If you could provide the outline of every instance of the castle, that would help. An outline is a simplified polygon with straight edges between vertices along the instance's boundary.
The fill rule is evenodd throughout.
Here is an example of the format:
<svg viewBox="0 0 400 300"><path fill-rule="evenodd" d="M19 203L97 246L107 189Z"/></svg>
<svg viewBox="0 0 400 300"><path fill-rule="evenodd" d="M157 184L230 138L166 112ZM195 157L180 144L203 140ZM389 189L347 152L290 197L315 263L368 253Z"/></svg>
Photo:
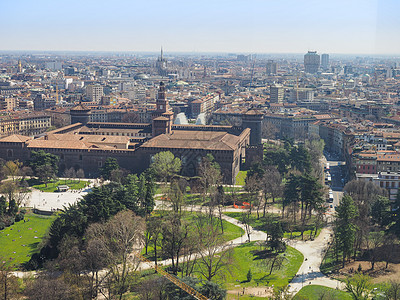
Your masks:
<svg viewBox="0 0 400 300"><path fill-rule="evenodd" d="M100 169L108 157L116 158L120 166L135 173L141 172L148 168L154 155L162 151L169 151L182 160L182 169L181 174L185 176L193 176L198 174L198 167L202 157L208 154L214 155L216 162L220 165L224 183L234 184L236 176L244 162L248 163L256 156L262 155L261 138L261 128L262 114L254 110L249 110L243 117L243 128L234 126L194 125L172 125L173 114L169 109L168 102L165 96L165 84L160 83L156 105L156 109L152 114L152 123L111 123L89 122L90 110L81 104L71 109L71 125L48 132L43 137L35 138L19 135L13 135L0 139L0 158L7 160L16 160L25 161L29 160L31 151L42 150L60 156L59 169L61 174L67 168L83 169L86 177L94 177L99 175Z"/></svg>

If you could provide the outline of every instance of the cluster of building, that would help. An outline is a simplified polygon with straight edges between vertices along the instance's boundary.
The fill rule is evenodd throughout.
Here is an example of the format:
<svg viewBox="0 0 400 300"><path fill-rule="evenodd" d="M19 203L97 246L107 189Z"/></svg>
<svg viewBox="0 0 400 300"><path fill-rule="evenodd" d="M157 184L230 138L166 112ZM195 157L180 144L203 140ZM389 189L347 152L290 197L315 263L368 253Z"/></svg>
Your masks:
<svg viewBox="0 0 400 300"><path fill-rule="evenodd" d="M196 174L200 156L212 152L223 168L226 182L234 182L236 174L243 163L260 156L261 138L289 138L300 142L311 137L319 137L325 140L326 147L344 158L347 163L348 178L367 177L385 187L398 187L393 175L389 184L382 180L387 172L398 172L398 140L400 120L400 62L394 58L331 56L310 51L303 56L239 55L202 56L167 55L161 51L160 55L117 54L106 56L76 55L70 56L31 54L22 55L4 54L0 56L0 136L1 157L25 160L32 149L45 149L61 156L63 167L77 166L84 169L88 176L95 176L107 156L114 156L133 171L140 171L149 164L152 155L158 151L170 149L184 161L184 174Z"/></svg>

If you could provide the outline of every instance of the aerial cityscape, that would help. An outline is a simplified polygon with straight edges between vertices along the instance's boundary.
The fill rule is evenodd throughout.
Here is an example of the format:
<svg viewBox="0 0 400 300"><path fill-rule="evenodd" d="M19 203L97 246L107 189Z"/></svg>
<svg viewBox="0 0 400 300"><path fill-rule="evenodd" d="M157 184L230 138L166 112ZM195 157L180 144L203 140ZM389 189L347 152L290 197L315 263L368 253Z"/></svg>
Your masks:
<svg viewBox="0 0 400 300"><path fill-rule="evenodd" d="M330 4L317 1L206 1L202 4L179 1L127 1L101 2L90 1L62 3L40 1L0 2L0 222L0 299L9 299L216 299L400 299L400 39L399 3L393 0L339 1Z"/></svg>

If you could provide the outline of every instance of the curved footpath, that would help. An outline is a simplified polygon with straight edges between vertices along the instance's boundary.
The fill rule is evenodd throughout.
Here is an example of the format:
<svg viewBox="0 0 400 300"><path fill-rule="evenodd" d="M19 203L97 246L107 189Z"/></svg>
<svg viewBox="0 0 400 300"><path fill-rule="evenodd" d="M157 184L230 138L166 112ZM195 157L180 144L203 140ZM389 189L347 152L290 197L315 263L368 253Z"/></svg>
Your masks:
<svg viewBox="0 0 400 300"><path fill-rule="evenodd" d="M289 289L289 293L296 294L303 286L312 284L315 285L320 285L332 288L344 289L344 283L340 281L332 279L325 275L320 270L320 266L329 242L331 239L332 229L329 227L324 227L321 231L318 237L312 241L306 241L286 240L287 244L299 251L304 255L304 260L296 275L290 283Z"/></svg>
<svg viewBox="0 0 400 300"><path fill-rule="evenodd" d="M289 292L293 294L297 293L303 286L311 284L320 285L332 288L339 288L343 290L344 286L342 282L332 279L320 272L320 266L332 232L331 228L325 227L321 232L317 238L313 241L300 241L285 239L288 245L293 247L304 255L304 261L296 275L290 283ZM31 204L42 209L61 208L67 204L76 202L80 197L88 192L88 189L79 193L72 192L64 193L44 193L34 192L31 198ZM245 226L238 220L223 214L223 219L232 224L242 228L245 232L242 236L228 242L228 247L235 247L247 242L247 236ZM251 228L250 241L265 241L267 237L267 233ZM32 276L35 272L18 272L13 272L15 276L21 277ZM197 211L201 211L206 208L194 205L186 208L186 210ZM170 209L161 201L156 201L156 207L160 209ZM138 269L141 270L149 269L151 267L146 263L140 263ZM157 265L168 265L172 263L170 259L161 261ZM242 209L228 208L223 212L240 212ZM269 206L268 211L278 213L278 209ZM187 257L181 257L180 262L186 261ZM92 186L96 184L92 183Z"/></svg>

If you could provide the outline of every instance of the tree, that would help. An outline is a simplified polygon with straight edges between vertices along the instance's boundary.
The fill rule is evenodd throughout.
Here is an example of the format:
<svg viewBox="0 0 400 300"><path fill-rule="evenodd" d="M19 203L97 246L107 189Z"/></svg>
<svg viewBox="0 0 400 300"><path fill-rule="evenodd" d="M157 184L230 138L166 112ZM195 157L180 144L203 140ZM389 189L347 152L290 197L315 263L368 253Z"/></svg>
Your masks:
<svg viewBox="0 0 400 300"><path fill-rule="evenodd" d="M18 278L17 277L13 275L13 272L11 267L8 263L6 259L1 259L0 257L0 298L3 300L15 299L17 295L17 292L19 288Z"/></svg>
<svg viewBox="0 0 400 300"><path fill-rule="evenodd" d="M252 278L252 274L251 269L249 269L246 276L247 280L247 282L251 282Z"/></svg>
<svg viewBox="0 0 400 300"><path fill-rule="evenodd" d="M357 209L351 196L345 194L342 199L340 203L337 207L335 223L334 229L336 238L338 243L338 248L342 253L342 262L344 268L345 261L351 254L353 250L355 238L355 234L358 227L355 224L355 219L358 215Z"/></svg>
<svg viewBox="0 0 400 300"><path fill-rule="evenodd" d="M47 188L47 185L51 180L55 178L55 171L52 166L48 165L41 165L43 166L38 166L36 169L36 175L41 182L45 183L45 184Z"/></svg>
<svg viewBox="0 0 400 300"><path fill-rule="evenodd" d="M370 232L367 241L367 247L369 252L369 256L371 265L371 269L373 270L376 262L381 251L382 250L380 248L384 245L385 241L385 236L383 231L379 231L377 232Z"/></svg>
<svg viewBox="0 0 400 300"><path fill-rule="evenodd" d="M179 268L179 259L182 250L184 246L190 232L189 224L181 220L181 216L178 212L173 212L166 216L165 219L162 235L162 250L165 255L170 258L172 263L171 270L174 275L177 275Z"/></svg>
<svg viewBox="0 0 400 300"><path fill-rule="evenodd" d="M28 164L32 169L35 174L39 177L38 172L38 171L43 173L43 171L47 172L44 173L51 172L51 175L47 177L54 177L56 173L57 175L58 169L59 156L49 153L44 152L43 150L38 150L40 151L31 151L31 158L28 163ZM44 170L43 169L43 166L47 166ZM42 168L42 170L39 169Z"/></svg>
<svg viewBox="0 0 400 300"><path fill-rule="evenodd" d="M140 117L138 113L134 112L128 112L123 116L121 121L125 123L140 123Z"/></svg>
<svg viewBox="0 0 400 300"><path fill-rule="evenodd" d="M158 249L160 246L160 242L162 235L161 236L163 229L163 224L162 219L158 216L152 216L148 219L147 224L147 231L149 232L151 243L152 241L154 252L154 261L156 266L157 266L158 256ZM146 250L146 255L147 253L147 248Z"/></svg>
<svg viewBox="0 0 400 300"><path fill-rule="evenodd" d="M80 179L85 177L85 174L83 169L81 168L77 170L76 173L76 177L79 178L79 183L80 181Z"/></svg>
<svg viewBox="0 0 400 300"><path fill-rule="evenodd" d="M202 281L196 278L190 277L182 277L181 281L195 289L200 293L206 297L211 300L222 300L226 298L226 290L222 289L218 284L211 282L207 282L207 281L202 284ZM168 282L165 287L165 299L174 300L192 300L193 296L190 295L185 291L171 282Z"/></svg>
<svg viewBox="0 0 400 300"><path fill-rule="evenodd" d="M345 290L352 295L350 296L355 300L365 300L369 299L371 292L371 286L372 288L370 277L359 273L356 273L355 275L351 277L347 277L345 281L346 285Z"/></svg>
<svg viewBox="0 0 400 300"><path fill-rule="evenodd" d="M19 175L20 170L22 166L22 163L17 160L15 161L7 161L3 167L3 172L6 176L10 176L11 177L13 181L15 181L15 177Z"/></svg>
<svg viewBox="0 0 400 300"><path fill-rule="evenodd" d="M76 173L74 168L72 167L68 169L65 169L64 173L63 171L63 175L65 178L71 180L69 179L74 178L76 177Z"/></svg>
<svg viewBox="0 0 400 300"><path fill-rule="evenodd" d="M254 176L248 177L246 179L245 190L247 191L247 195L246 200L248 201L249 205L249 213L251 216L252 210L252 208L254 204L258 204L259 196L259 192L261 188L260 183L256 175L252 175ZM259 219L258 208L257 210L258 219ZM259 207L259 205L256 206Z"/></svg>
<svg viewBox="0 0 400 300"><path fill-rule="evenodd" d="M275 139L278 132L278 130L276 126L275 126L270 122L263 122L262 130L262 134L263 138L266 138L267 140L271 139Z"/></svg>
<svg viewBox="0 0 400 300"><path fill-rule="evenodd" d="M30 282L27 286L24 294L30 298L28 299L35 300L51 299L70 300L75 300L79 299L72 287L63 281L61 277L56 279L50 278L44 274L41 274L38 278Z"/></svg>
<svg viewBox="0 0 400 300"><path fill-rule="evenodd" d="M111 178L112 171L116 170L120 168L118 162L115 158L109 157L108 157L105 162L103 167L101 169L101 173L102 177L106 180L110 180Z"/></svg>
<svg viewBox="0 0 400 300"><path fill-rule="evenodd" d="M362 244L365 240L369 233L369 229L371 225L371 209L372 205L376 200L378 196L387 196L387 191L374 183L369 181L359 180L353 180L348 182L344 188L344 190L347 194L351 196L353 200L358 212L358 216L355 223L359 227L356 233L356 237L354 251L354 255L362 249Z"/></svg>
<svg viewBox="0 0 400 300"><path fill-rule="evenodd" d="M109 269L106 277L110 278L112 283L111 288L111 292L121 300L123 295L128 289L129 285L128 279L131 274L138 267L138 261L133 261L133 257L129 255L135 250L140 249L143 244L143 237L145 228L145 224L142 218L136 216L130 211L122 211L117 214L105 224L94 224L89 227L87 231L87 235L89 239L96 240L103 245L103 255L110 258L108 267ZM100 287L100 292L108 299L105 290ZM107 293L110 294L109 286Z"/></svg>
<svg viewBox="0 0 400 300"><path fill-rule="evenodd" d="M371 210L371 216L374 223L379 225L383 227L387 226L390 222L391 216L391 209L390 205L391 205L390 201L387 197L381 196L377 196L376 200L372 203Z"/></svg>
<svg viewBox="0 0 400 300"><path fill-rule="evenodd" d="M25 181L6 181L1 184L0 189L0 193L6 196L8 202L10 206L11 202L15 207L15 213L17 212L19 207L23 204L28 204L29 196L31 192L29 188L27 186L27 182ZM14 208L12 210L14 213Z"/></svg>
<svg viewBox="0 0 400 300"><path fill-rule="evenodd" d="M261 180L261 185L264 197L263 216L264 218L266 211L266 207L268 203L268 198L271 197L273 203L275 202L276 198L281 196L283 191L282 182L282 178L278 170L275 166L267 166L265 170L265 173Z"/></svg>
<svg viewBox="0 0 400 300"><path fill-rule="evenodd" d="M197 222L196 225L198 252L200 257L198 261L198 272L210 282L218 273L221 277L222 270L227 268L232 263L232 249L226 244L222 234L219 230L218 227L211 223L207 223Z"/></svg>
<svg viewBox="0 0 400 300"><path fill-rule="evenodd" d="M392 281L389 281L384 289L385 297L385 299L390 300L399 300L400 298L400 282L390 280Z"/></svg>
<svg viewBox="0 0 400 300"><path fill-rule="evenodd" d="M170 181L171 177L176 174L180 172L181 168L181 159L177 158L169 151L160 152L153 156L152 161L150 167L158 178L165 183Z"/></svg>

